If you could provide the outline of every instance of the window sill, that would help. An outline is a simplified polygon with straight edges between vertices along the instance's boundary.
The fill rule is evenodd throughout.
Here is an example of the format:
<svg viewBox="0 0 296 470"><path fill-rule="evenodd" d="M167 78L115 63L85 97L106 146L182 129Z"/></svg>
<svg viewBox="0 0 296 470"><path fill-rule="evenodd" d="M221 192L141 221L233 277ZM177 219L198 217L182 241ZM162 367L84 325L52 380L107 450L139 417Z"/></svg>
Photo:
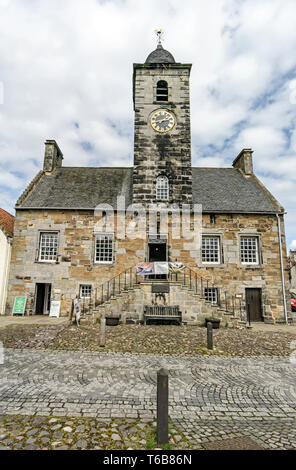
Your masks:
<svg viewBox="0 0 296 470"><path fill-rule="evenodd" d="M250 264L241 264L237 265L241 268L252 269L261 269L265 266L258 264L254 265Z"/></svg>
<svg viewBox="0 0 296 470"><path fill-rule="evenodd" d="M102 262L102 263L95 262L93 265L94 267L103 266L114 267L115 265L115 263L114 262L110 263L105 262L107 263Z"/></svg>
<svg viewBox="0 0 296 470"><path fill-rule="evenodd" d="M225 267L226 265L222 263L203 263L199 266L204 267Z"/></svg>
<svg viewBox="0 0 296 470"><path fill-rule="evenodd" d="M40 260L34 262L37 264L47 264L45 265L51 264L49 265L59 264L59 262L55 261L38 261Z"/></svg>

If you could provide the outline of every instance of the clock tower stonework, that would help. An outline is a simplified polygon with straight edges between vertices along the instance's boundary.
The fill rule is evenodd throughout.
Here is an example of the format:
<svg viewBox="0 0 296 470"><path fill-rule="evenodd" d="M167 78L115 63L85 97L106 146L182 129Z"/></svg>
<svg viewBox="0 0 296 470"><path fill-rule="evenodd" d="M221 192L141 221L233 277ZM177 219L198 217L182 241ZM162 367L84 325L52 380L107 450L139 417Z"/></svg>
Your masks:
<svg viewBox="0 0 296 470"><path fill-rule="evenodd" d="M134 64L133 84L133 93L135 117L134 146L133 197L133 203L146 205L166 202L168 204L192 204L192 177L191 154L190 113L190 92L189 81L191 69L191 64L176 63L172 55L159 44L156 50L151 53L144 64ZM158 178L164 178L168 184L168 194L166 201L158 200L156 187Z"/></svg>

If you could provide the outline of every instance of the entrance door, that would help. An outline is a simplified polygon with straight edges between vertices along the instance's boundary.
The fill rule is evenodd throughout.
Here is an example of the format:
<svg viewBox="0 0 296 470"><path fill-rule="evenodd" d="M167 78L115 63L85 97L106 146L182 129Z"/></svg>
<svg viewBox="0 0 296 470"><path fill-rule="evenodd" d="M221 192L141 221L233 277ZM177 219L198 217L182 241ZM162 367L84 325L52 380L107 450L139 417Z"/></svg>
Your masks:
<svg viewBox="0 0 296 470"><path fill-rule="evenodd" d="M166 242L162 242L164 243L149 243L149 262L166 262L167 260L167 247ZM167 277L164 273L164 275L152 275L148 277L151 279L167 279Z"/></svg>
<svg viewBox="0 0 296 470"><path fill-rule="evenodd" d="M258 289L248 288L246 290L246 306L250 305L249 306L250 312L250 320L253 322L259 322L263 321L262 310L262 289Z"/></svg>
<svg viewBox="0 0 296 470"><path fill-rule="evenodd" d="M166 247L166 243L161 243L163 244L149 244L149 262L165 262L167 259Z"/></svg>
<svg viewBox="0 0 296 470"><path fill-rule="evenodd" d="M49 314L50 309L51 293L51 284L39 283L37 284L36 285L36 305L35 314L38 315Z"/></svg>

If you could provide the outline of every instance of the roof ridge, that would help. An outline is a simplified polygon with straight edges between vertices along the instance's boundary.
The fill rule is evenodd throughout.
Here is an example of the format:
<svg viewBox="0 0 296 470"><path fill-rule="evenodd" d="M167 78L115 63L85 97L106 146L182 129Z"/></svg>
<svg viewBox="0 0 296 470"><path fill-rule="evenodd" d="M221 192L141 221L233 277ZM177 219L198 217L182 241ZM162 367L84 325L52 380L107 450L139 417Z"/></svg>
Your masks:
<svg viewBox="0 0 296 470"><path fill-rule="evenodd" d="M191 168L194 170L223 170L240 171L236 168L225 167L211 166L192 166Z"/></svg>
<svg viewBox="0 0 296 470"><path fill-rule="evenodd" d="M60 167L59 170L68 169L82 169L80 168L87 169L133 169L133 166L129 167L123 166L109 166L111 167L105 166L67 166L62 166L64 167Z"/></svg>

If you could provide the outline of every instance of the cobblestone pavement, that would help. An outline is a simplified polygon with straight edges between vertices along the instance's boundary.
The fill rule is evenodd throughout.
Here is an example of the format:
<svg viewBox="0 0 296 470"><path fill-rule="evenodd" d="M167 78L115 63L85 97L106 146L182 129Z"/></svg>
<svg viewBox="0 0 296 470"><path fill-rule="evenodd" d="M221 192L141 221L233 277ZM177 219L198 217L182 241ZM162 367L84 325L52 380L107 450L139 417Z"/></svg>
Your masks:
<svg viewBox="0 0 296 470"><path fill-rule="evenodd" d="M55 417L10 415L0 416L0 450L40 450L64 450L68 449L107 450L115 449L124 450L157 448L155 436L156 422L150 419L106 418ZM170 449L203 450L208 448L248 450L259 449L275 449L279 450L296 449L296 432L294 420L283 419L277 422L263 421L251 421L235 422L218 420L214 422L176 419L169 422L170 435ZM236 441L240 441L239 446Z"/></svg>
<svg viewBox="0 0 296 470"><path fill-rule="evenodd" d="M155 419L156 397L156 371L162 367L168 368L170 376L170 417L174 425L181 429L189 443L196 449L206 441L245 435L252 436L259 443L272 448L296 448L296 380L295 376L296 366L287 358L265 358L183 357L148 355L117 354L90 352L63 352L24 350L5 350L5 363L0 366L0 415L14 415L70 417L110 418L150 420Z"/></svg>
<svg viewBox="0 0 296 470"><path fill-rule="evenodd" d="M254 323L254 329L243 329L222 328L213 331L214 351L207 350L207 332L205 328L195 326L151 325L145 327L141 325L122 325L115 327L106 327L106 344L104 352L116 353L172 355L183 356L196 356L213 355L238 357L261 356L291 356L291 344L296 338L293 327L284 325L279 330L279 326L267 325L260 326ZM66 322L59 324L13 324L0 329L0 340L7 349L35 349L42 350L47 349L65 351L94 351L101 352L100 343L100 324L83 323L79 328ZM264 329L257 332L256 328Z"/></svg>

